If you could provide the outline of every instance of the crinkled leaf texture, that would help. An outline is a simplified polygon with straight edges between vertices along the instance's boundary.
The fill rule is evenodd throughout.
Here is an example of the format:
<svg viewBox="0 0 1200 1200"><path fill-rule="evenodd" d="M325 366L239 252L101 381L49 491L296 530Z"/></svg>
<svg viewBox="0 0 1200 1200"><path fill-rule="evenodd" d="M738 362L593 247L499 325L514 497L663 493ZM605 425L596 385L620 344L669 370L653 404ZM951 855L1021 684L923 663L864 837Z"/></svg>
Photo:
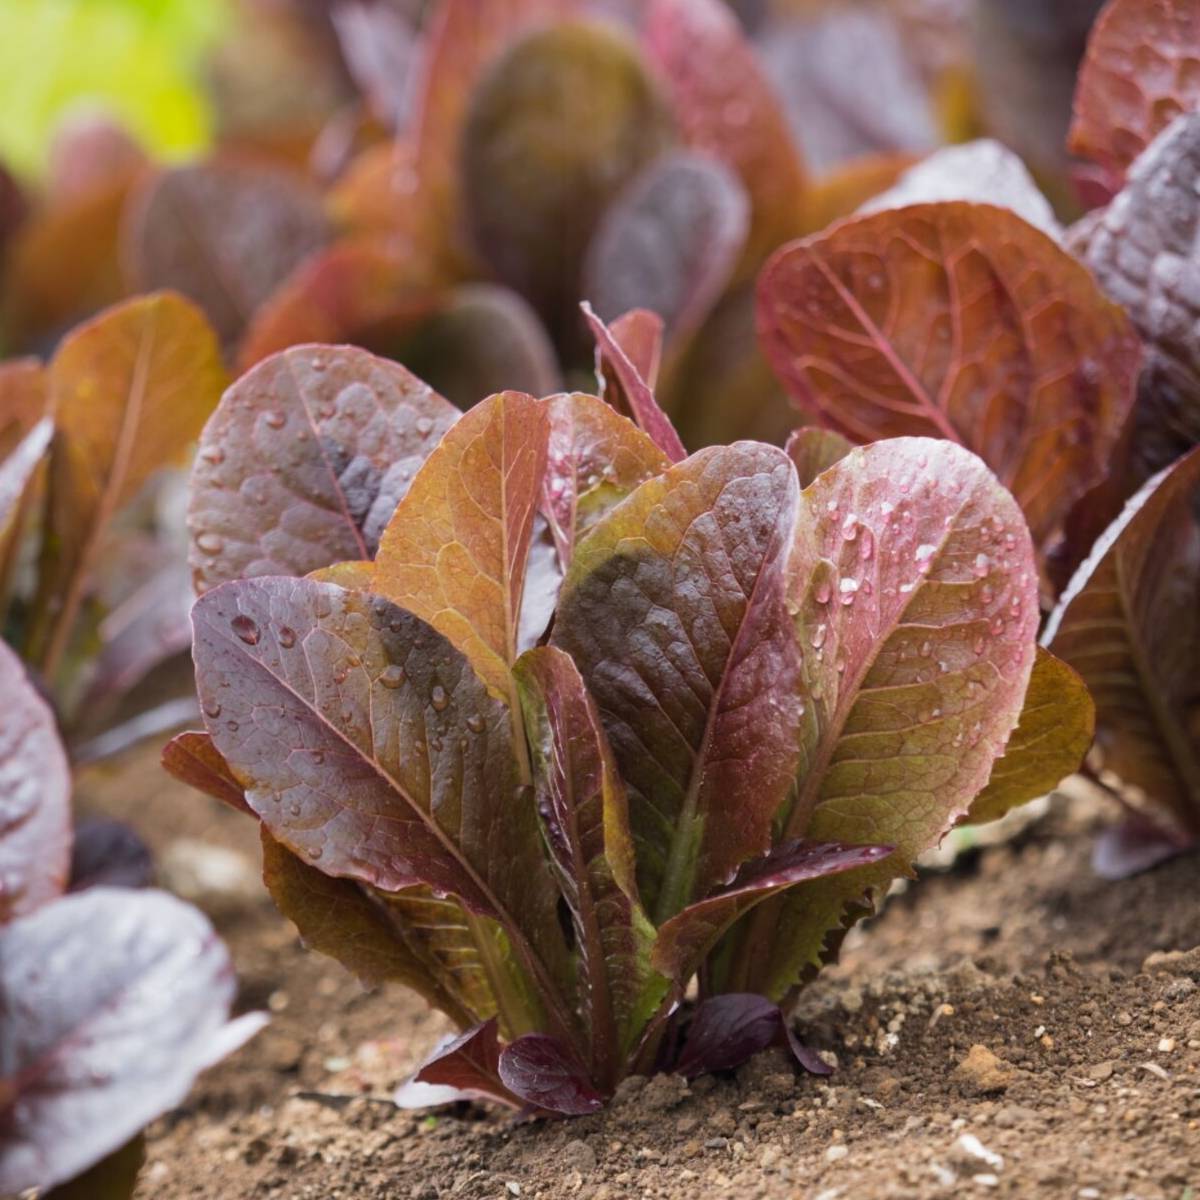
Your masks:
<svg viewBox="0 0 1200 1200"><path fill-rule="evenodd" d="M208 731L246 794L246 800L278 842L328 873L394 893L423 884L440 896L454 896L474 917L495 919L505 935L486 939L487 972L511 1033L523 1032L532 1018L519 986L523 970L539 985L543 1000L566 975L565 948L555 915L556 891L540 846L536 814L529 790L518 786L510 714L488 691L460 652L425 621L379 597L305 579L268 579L227 583L202 597L193 611L198 688Z"/></svg>
<svg viewBox="0 0 1200 1200"><path fill-rule="evenodd" d="M1146 483L1130 500L1073 577L1044 631L1043 642L1082 676L1096 704L1097 744L1104 767L1114 772L1127 787L1126 798L1152 824L1183 845L1200 838L1200 624L1200 523L1196 514L1200 492L1200 451L1198 447Z"/></svg>
<svg viewBox="0 0 1200 1200"><path fill-rule="evenodd" d="M858 448L823 473L802 493L789 574L789 605L802 651L800 693L805 699L794 788L779 818L784 838L896 847L896 853L879 863L798 886L765 903L736 926L718 953L714 980L720 990L757 991L777 1000L836 947L841 924L858 913L868 892L885 887L953 826L987 782L992 766L1017 722L1033 663L1038 612L1036 572L1029 533L1013 498L976 456L949 442L906 437Z"/></svg>
<svg viewBox="0 0 1200 1200"><path fill-rule="evenodd" d="M126 1142L146 1124L183 1100L196 1075L250 1038L266 1020L256 1013L228 1022L236 985L228 955L205 918L195 909L162 892L97 888L50 903L0 930L0 1012L4 1013L4 1036L0 1041L0 1109L5 1117L0 1142L0 1192L15 1193L31 1187L49 1187L77 1175Z"/></svg>
<svg viewBox="0 0 1200 1200"><path fill-rule="evenodd" d="M1102 295L1090 274L1054 241L1008 210L960 202L921 205L854 218L781 250L766 267L759 283L759 326L764 350L796 404L823 424L859 442L906 435L941 436L977 452L1020 501L1036 543L1043 547L1056 535L1073 501L1104 477L1130 408L1140 357L1139 342L1125 314Z"/></svg>
<svg viewBox="0 0 1200 1200"><path fill-rule="evenodd" d="M5 699L4 719L0 724L0 882L0 925L32 911L61 894L67 883L71 857L71 780L69 766L59 738L54 715L29 680L21 662L5 643L0 642L0 693Z"/></svg>
<svg viewBox="0 0 1200 1200"><path fill-rule="evenodd" d="M204 430L192 475L188 520L191 539L189 556L197 589L202 592L224 581L263 575L301 575L341 561L373 557L381 533L416 472L460 413L402 366L354 347L308 345L286 350L261 362L229 388Z"/></svg>
<svg viewBox="0 0 1200 1200"><path fill-rule="evenodd" d="M1110 0L1092 28L1077 84L1070 136L1071 152L1097 162L1118 185L1124 171L1178 114L1200 107L1200 10L1192 0Z"/></svg>
<svg viewBox="0 0 1200 1200"><path fill-rule="evenodd" d="M579 544L564 581L552 641L573 656L602 718L630 796L641 895L657 924L729 878L744 860L768 850L773 818L787 796L795 770L801 713L799 649L785 609L786 567L799 496L795 472L782 451L752 442L702 451L639 487Z"/></svg>
<svg viewBox="0 0 1200 1200"><path fill-rule="evenodd" d="M1103 212L1092 216L1081 256L1111 299L1124 307L1147 344L1147 353L1135 416L1135 443L1139 468L1147 474L1162 468L1200 440L1200 253L1197 249L1200 222L1200 112L1179 117L1159 135L1131 167L1126 185Z"/></svg>

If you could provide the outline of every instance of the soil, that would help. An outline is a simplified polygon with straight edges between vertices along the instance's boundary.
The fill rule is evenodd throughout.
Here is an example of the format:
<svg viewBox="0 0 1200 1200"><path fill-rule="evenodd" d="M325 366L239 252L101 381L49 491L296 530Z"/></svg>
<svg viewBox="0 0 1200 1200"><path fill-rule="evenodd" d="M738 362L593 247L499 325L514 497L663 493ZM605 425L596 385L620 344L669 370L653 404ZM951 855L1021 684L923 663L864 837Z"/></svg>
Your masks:
<svg viewBox="0 0 1200 1200"><path fill-rule="evenodd" d="M205 906L227 939L241 975L241 1008L269 1007L273 1024L242 1051L201 1079L185 1105L153 1125L138 1200L308 1198L356 1200L683 1197L729 1196L815 1200L923 1200L957 1196L1164 1200L1200 1198L1200 860L1183 857L1121 884L1098 881L1088 865L1092 834L1112 813L1081 785L1054 799L1049 816L1009 843L973 853L892 898L881 916L849 938L841 961L804 994L799 1012L803 1035L837 1063L828 1081L798 1074L771 1052L720 1078L629 1080L605 1113L572 1121L521 1124L500 1113L464 1106L427 1115L397 1111L386 1097L448 1028L400 988L366 993L334 962L306 952L257 884L257 838L252 823L161 775L155 749L144 748L83 774L79 788L84 809L129 819L158 852L163 882Z"/></svg>

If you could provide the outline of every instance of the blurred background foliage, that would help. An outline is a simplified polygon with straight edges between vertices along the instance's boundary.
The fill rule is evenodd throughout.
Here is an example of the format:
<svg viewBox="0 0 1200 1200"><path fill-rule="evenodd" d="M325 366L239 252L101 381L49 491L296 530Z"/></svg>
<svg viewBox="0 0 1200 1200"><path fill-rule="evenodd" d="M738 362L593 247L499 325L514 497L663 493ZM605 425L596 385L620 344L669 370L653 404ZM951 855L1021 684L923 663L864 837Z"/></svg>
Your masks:
<svg viewBox="0 0 1200 1200"><path fill-rule="evenodd" d="M229 24L230 7L226 0L0 0L0 155L19 175L37 176L46 170L53 133L62 121L82 113L102 112L120 122L150 153L172 160L205 151L211 141L214 120L202 77L203 58Z"/></svg>

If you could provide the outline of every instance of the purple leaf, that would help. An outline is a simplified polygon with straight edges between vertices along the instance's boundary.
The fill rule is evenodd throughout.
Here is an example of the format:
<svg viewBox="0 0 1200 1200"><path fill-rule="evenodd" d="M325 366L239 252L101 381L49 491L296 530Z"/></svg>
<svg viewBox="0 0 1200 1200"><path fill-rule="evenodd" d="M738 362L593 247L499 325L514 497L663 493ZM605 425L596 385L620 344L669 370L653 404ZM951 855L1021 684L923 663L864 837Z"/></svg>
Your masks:
<svg viewBox="0 0 1200 1200"><path fill-rule="evenodd" d="M683 1050L675 1069L688 1076L736 1068L757 1053L772 1046L788 1048L803 1068L816 1075L829 1075L832 1069L814 1052L797 1039L779 1006L760 995L751 993L729 993L709 998L699 1005L689 1027Z"/></svg>
<svg viewBox="0 0 1200 1200"><path fill-rule="evenodd" d="M659 929L652 960L654 967L683 987L718 940L736 920L764 900L795 885L879 862L893 852L891 846L857 846L796 841L775 847L767 854L744 864L728 887L692 904L666 922Z"/></svg>
<svg viewBox="0 0 1200 1200"><path fill-rule="evenodd" d="M188 522L191 535L190 560L199 592L230 580L263 575L302 575L337 562L373 557L380 534L416 471L459 415L456 409L401 366L354 347L299 346L266 359L241 377L227 392L203 432L192 478Z"/></svg>
<svg viewBox="0 0 1200 1200"><path fill-rule="evenodd" d="M4 1037L0 1039L0 1108L4 1113L4 1153L0 1160L0 1193L48 1187L80 1174L184 1098L197 1074L245 1042L266 1022L258 1013L227 1021L236 985L227 952L201 913L162 892L98 888L60 899L0 930L0 1012L4 1012Z"/></svg>
<svg viewBox="0 0 1200 1200"><path fill-rule="evenodd" d="M592 1085L586 1071L555 1039L544 1034L534 1033L520 1037L503 1049L499 1061L500 1078L511 1093L535 1108L564 1115L579 1116L597 1111L605 1105L603 1097Z"/></svg>
<svg viewBox="0 0 1200 1200"><path fill-rule="evenodd" d="M597 344L597 375L606 380L605 399L620 412L627 412L639 427L647 433L672 462L678 462L686 457L686 451L670 420L660 407L649 385L641 375L611 331L595 314L587 302L581 308ZM609 395L609 383L615 383L616 396Z"/></svg>
<svg viewBox="0 0 1200 1200"><path fill-rule="evenodd" d="M404 1108L416 1108L474 1099L492 1100L515 1108L522 1108L521 1101L502 1083L499 1066L501 1053L496 1019L490 1019L439 1046L410 1079L394 1093L395 1104Z"/></svg>
<svg viewBox="0 0 1200 1200"><path fill-rule="evenodd" d="M0 696L4 697L4 714L0 724L0 924L29 912L62 894L68 876L71 851L70 772L52 712L27 678L24 667L7 645L0 641Z"/></svg>
<svg viewBox="0 0 1200 1200"><path fill-rule="evenodd" d="M1193 845L1160 828L1141 816L1136 816L1104 829L1098 836L1093 849L1092 864L1097 875L1106 880L1117 881L1136 875L1193 849Z"/></svg>

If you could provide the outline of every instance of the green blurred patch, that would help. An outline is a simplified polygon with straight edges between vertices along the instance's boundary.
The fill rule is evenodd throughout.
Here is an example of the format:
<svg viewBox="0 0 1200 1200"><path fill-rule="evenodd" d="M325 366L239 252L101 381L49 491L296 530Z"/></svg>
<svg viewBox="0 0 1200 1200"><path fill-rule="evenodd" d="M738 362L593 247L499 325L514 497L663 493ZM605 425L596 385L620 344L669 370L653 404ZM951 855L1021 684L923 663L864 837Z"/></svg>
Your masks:
<svg viewBox="0 0 1200 1200"><path fill-rule="evenodd" d="M169 158L182 157L206 148L211 134L211 116L200 78L201 59L229 20L229 0L0 0L0 158L21 174L34 177L44 169L52 133L63 117L78 111L101 110L118 119L152 154Z"/></svg>

